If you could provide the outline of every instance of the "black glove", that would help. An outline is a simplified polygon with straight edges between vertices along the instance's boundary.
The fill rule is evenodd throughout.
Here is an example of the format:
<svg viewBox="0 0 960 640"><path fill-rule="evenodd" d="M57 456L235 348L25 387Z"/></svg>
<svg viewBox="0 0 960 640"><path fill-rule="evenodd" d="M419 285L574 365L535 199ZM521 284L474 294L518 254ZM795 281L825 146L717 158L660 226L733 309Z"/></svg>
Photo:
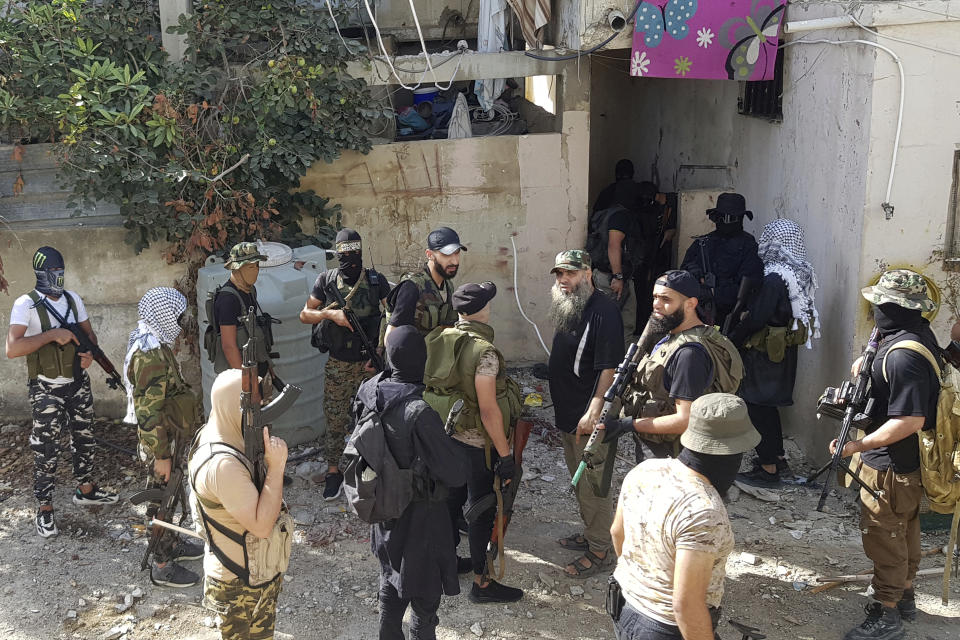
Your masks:
<svg viewBox="0 0 960 640"><path fill-rule="evenodd" d="M603 443L613 442L623 435L635 432L633 418L627 417L622 418L612 417L607 417L604 422L604 430Z"/></svg>
<svg viewBox="0 0 960 640"><path fill-rule="evenodd" d="M513 479L515 472L515 461L512 455L501 456L495 466L494 473L503 480L509 480Z"/></svg>

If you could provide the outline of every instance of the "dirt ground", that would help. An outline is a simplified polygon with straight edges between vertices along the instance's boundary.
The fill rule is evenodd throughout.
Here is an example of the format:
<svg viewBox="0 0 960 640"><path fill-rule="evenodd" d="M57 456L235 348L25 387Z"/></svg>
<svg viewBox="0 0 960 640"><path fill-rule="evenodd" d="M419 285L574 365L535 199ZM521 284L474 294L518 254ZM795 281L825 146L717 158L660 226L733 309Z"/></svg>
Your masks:
<svg viewBox="0 0 960 640"><path fill-rule="evenodd" d="M68 502L73 487L68 454L62 456L55 502L60 536L45 540L36 535L33 523L35 505L31 490L32 457L28 448L28 424L3 425L0 446L0 638L12 640L127 638L216 639L216 618L200 606L201 586L180 590L154 587L138 566L146 544L142 514L123 500L117 506L83 509ZM736 549L729 557L720 636L728 640L741 637L726 622L731 619L760 628L770 640L838 640L848 628L863 621L865 581L811 594L817 577L868 572L871 566L862 553L853 496L831 497L829 515L815 512L818 490L790 484L776 494L777 502L764 502L742 492L728 506L736 538ZM562 567L574 557L554 541L578 529L578 516L546 392L544 408L534 411L535 427L524 455L525 476L508 538L506 584L523 588L526 596L516 604L477 606L464 597L470 578L461 578L462 595L443 599L438 637L444 640L484 638L573 640L614 639L613 625L604 610L605 574L582 581L563 577ZM345 510L345 502L324 503L317 483L320 454L313 446L292 449L288 471L296 479L285 495L299 526L280 601L277 638L320 639L367 639L377 637L377 566L369 551L369 528ZM960 589L954 580L951 605L941 607L939 575L918 581L919 621L907 625L909 640L945 640L960 637ZM112 449L97 449L98 480L127 498L141 486L143 472L131 457ZM96 434L133 449L136 436L131 428L100 421ZM947 539L943 533L923 534L924 549L942 547ZM795 446L787 451L792 468L800 475L807 470ZM621 451L614 488L633 464ZM528 393L543 383L522 373L520 382ZM925 557L921 568L943 566L943 555ZM200 561L185 564L199 572Z"/></svg>

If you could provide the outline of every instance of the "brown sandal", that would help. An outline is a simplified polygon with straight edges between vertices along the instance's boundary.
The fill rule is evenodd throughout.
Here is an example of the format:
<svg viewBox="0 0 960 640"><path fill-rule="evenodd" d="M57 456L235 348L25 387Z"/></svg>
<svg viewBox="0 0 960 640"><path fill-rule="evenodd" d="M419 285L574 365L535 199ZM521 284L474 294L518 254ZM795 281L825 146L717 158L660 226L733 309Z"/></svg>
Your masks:
<svg viewBox="0 0 960 640"><path fill-rule="evenodd" d="M588 542L584 536L578 533L574 533L564 538L558 539L556 542L562 547L569 550L586 551L589 549Z"/></svg>
<svg viewBox="0 0 960 640"><path fill-rule="evenodd" d="M605 556L601 558L589 550L586 550L583 556L577 558L566 566L574 568L574 573L570 573L564 567L564 573L567 577L579 579L584 579L602 571L609 560L610 553L609 550ZM587 559L591 564L588 568L582 561Z"/></svg>

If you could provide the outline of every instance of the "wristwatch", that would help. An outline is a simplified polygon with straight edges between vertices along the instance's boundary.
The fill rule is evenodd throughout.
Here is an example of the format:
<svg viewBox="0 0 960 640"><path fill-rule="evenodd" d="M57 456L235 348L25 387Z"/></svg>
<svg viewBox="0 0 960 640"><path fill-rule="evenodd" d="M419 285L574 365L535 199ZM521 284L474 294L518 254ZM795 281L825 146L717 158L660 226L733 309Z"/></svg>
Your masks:
<svg viewBox="0 0 960 640"><path fill-rule="evenodd" d="M623 273L614 273L616 274L612 274L612 279L615 280L624 280L624 276Z"/></svg>

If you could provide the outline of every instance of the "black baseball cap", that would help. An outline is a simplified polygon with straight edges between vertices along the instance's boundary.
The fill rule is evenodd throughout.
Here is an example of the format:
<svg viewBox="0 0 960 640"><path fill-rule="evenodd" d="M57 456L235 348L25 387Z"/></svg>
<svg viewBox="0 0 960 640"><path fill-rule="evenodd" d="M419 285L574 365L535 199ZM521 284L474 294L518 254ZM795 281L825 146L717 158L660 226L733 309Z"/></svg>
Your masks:
<svg viewBox="0 0 960 640"><path fill-rule="evenodd" d="M450 255L459 250L467 251L467 247L461 244L458 234L452 229L448 227L440 227L430 232L428 236L427 247L430 250L439 252L445 255Z"/></svg>
<svg viewBox="0 0 960 640"><path fill-rule="evenodd" d="M697 278L687 271L683 270L670 270L661 275L655 282L655 285L660 285L666 287L675 291L686 297L695 297L699 299L701 296L701 286Z"/></svg>
<svg viewBox="0 0 960 640"><path fill-rule="evenodd" d="M481 283L470 283L462 285L456 289L452 297L452 306L459 313L466 315L470 315L479 312L491 300L495 297L497 290L494 283L489 281Z"/></svg>

